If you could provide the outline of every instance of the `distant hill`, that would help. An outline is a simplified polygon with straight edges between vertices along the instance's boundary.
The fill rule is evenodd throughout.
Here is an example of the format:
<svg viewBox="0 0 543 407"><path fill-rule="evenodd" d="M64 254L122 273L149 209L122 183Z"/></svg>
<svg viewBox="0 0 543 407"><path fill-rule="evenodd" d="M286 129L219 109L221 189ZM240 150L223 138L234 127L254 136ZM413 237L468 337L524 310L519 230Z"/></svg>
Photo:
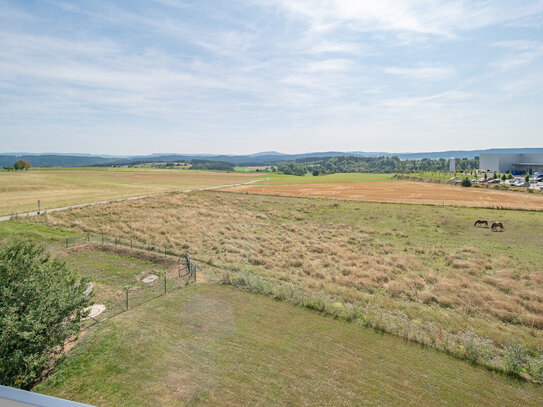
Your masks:
<svg viewBox="0 0 543 407"><path fill-rule="evenodd" d="M417 160L425 158L438 159L442 158L447 159L452 157L472 159L476 156L486 153L543 153L543 148L498 149L474 150L453 150L437 152L402 153L376 152L353 151L349 152L330 151L324 152L314 152L298 154L286 154L273 151L262 152L246 155L183 154L156 153L149 155L122 156L77 154L64 154L46 153L42 154L30 153L0 153L0 166L12 166L16 161L23 159L30 162L34 167L55 166L61 167L78 166L95 166L122 165L151 162L186 161L195 159L209 161L218 161L230 163L237 165L274 165L282 161L292 161L298 159L317 157L358 156L363 157L396 156L403 160Z"/></svg>
<svg viewBox="0 0 543 407"><path fill-rule="evenodd" d="M0 166L12 166L17 161L22 159L31 163L33 167L46 167L50 166L57 167L86 166L100 164L115 163L119 158L96 156L74 155L40 154L16 154L12 155L8 154L0 154Z"/></svg>

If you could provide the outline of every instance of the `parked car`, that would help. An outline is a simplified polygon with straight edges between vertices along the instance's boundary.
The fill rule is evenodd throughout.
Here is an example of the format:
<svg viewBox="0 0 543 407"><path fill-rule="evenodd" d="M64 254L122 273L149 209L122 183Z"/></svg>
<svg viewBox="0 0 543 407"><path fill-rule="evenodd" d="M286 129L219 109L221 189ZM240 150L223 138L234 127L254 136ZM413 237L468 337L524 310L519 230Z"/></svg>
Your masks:
<svg viewBox="0 0 543 407"><path fill-rule="evenodd" d="M449 181L456 181L454 182L459 181L460 181L460 178L458 177L453 177L449 179L451 180Z"/></svg>
<svg viewBox="0 0 543 407"><path fill-rule="evenodd" d="M489 184L497 184L501 183L501 180L497 179L492 179L487 182Z"/></svg>

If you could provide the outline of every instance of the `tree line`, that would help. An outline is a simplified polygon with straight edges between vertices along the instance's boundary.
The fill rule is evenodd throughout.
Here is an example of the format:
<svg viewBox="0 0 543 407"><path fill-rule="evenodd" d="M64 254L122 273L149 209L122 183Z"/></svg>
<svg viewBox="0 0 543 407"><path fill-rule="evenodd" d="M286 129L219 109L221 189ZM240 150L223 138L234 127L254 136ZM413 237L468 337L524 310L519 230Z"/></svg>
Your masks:
<svg viewBox="0 0 543 407"><path fill-rule="evenodd" d="M278 164L278 170L286 174L302 176L309 172L316 176L337 173L407 173L430 172L449 172L449 161L443 158L439 159L424 158L419 160L401 160L398 156L384 157L339 156L341 157L307 158ZM479 167L479 156L473 159L461 158L456 158L456 171L470 171Z"/></svg>
<svg viewBox="0 0 543 407"><path fill-rule="evenodd" d="M191 162L191 168L201 170L213 170L230 171L234 171L234 164L230 163L231 162L217 161L202 160L192 159Z"/></svg>

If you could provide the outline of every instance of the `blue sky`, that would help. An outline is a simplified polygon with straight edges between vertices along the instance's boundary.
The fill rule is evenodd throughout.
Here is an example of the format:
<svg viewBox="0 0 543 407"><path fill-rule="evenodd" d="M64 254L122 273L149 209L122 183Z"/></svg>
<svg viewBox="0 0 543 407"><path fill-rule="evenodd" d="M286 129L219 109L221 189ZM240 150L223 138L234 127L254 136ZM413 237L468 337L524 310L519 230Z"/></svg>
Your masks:
<svg viewBox="0 0 543 407"><path fill-rule="evenodd" d="M293 153L312 151L428 151L498 147L543 147L543 1L472 1L416 0L391 1L291 0L195 1L160 0L134 1L0 0L0 151L142 154L162 152L195 153L248 153L271 150Z"/></svg>

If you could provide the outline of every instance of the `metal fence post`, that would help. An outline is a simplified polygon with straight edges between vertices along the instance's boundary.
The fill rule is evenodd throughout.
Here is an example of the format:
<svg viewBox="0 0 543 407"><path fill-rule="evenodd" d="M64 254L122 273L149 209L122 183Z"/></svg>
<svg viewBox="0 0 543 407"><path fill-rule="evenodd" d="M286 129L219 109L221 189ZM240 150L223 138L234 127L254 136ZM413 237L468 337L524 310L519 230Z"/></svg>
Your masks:
<svg viewBox="0 0 543 407"><path fill-rule="evenodd" d="M68 238L66 238L66 248L68 248Z"/></svg>
<svg viewBox="0 0 543 407"><path fill-rule="evenodd" d="M102 232L101 236L102 246L104 243L104 236Z"/></svg>
<svg viewBox="0 0 543 407"><path fill-rule="evenodd" d="M87 241L90 242L90 232L88 232L87 237Z"/></svg>
<svg viewBox="0 0 543 407"><path fill-rule="evenodd" d="M164 274L164 294L167 294L167 271L165 271Z"/></svg>
<svg viewBox="0 0 543 407"><path fill-rule="evenodd" d="M127 286L125 287L126 293L126 310L128 310L129 306L129 296L128 291L129 287Z"/></svg>

